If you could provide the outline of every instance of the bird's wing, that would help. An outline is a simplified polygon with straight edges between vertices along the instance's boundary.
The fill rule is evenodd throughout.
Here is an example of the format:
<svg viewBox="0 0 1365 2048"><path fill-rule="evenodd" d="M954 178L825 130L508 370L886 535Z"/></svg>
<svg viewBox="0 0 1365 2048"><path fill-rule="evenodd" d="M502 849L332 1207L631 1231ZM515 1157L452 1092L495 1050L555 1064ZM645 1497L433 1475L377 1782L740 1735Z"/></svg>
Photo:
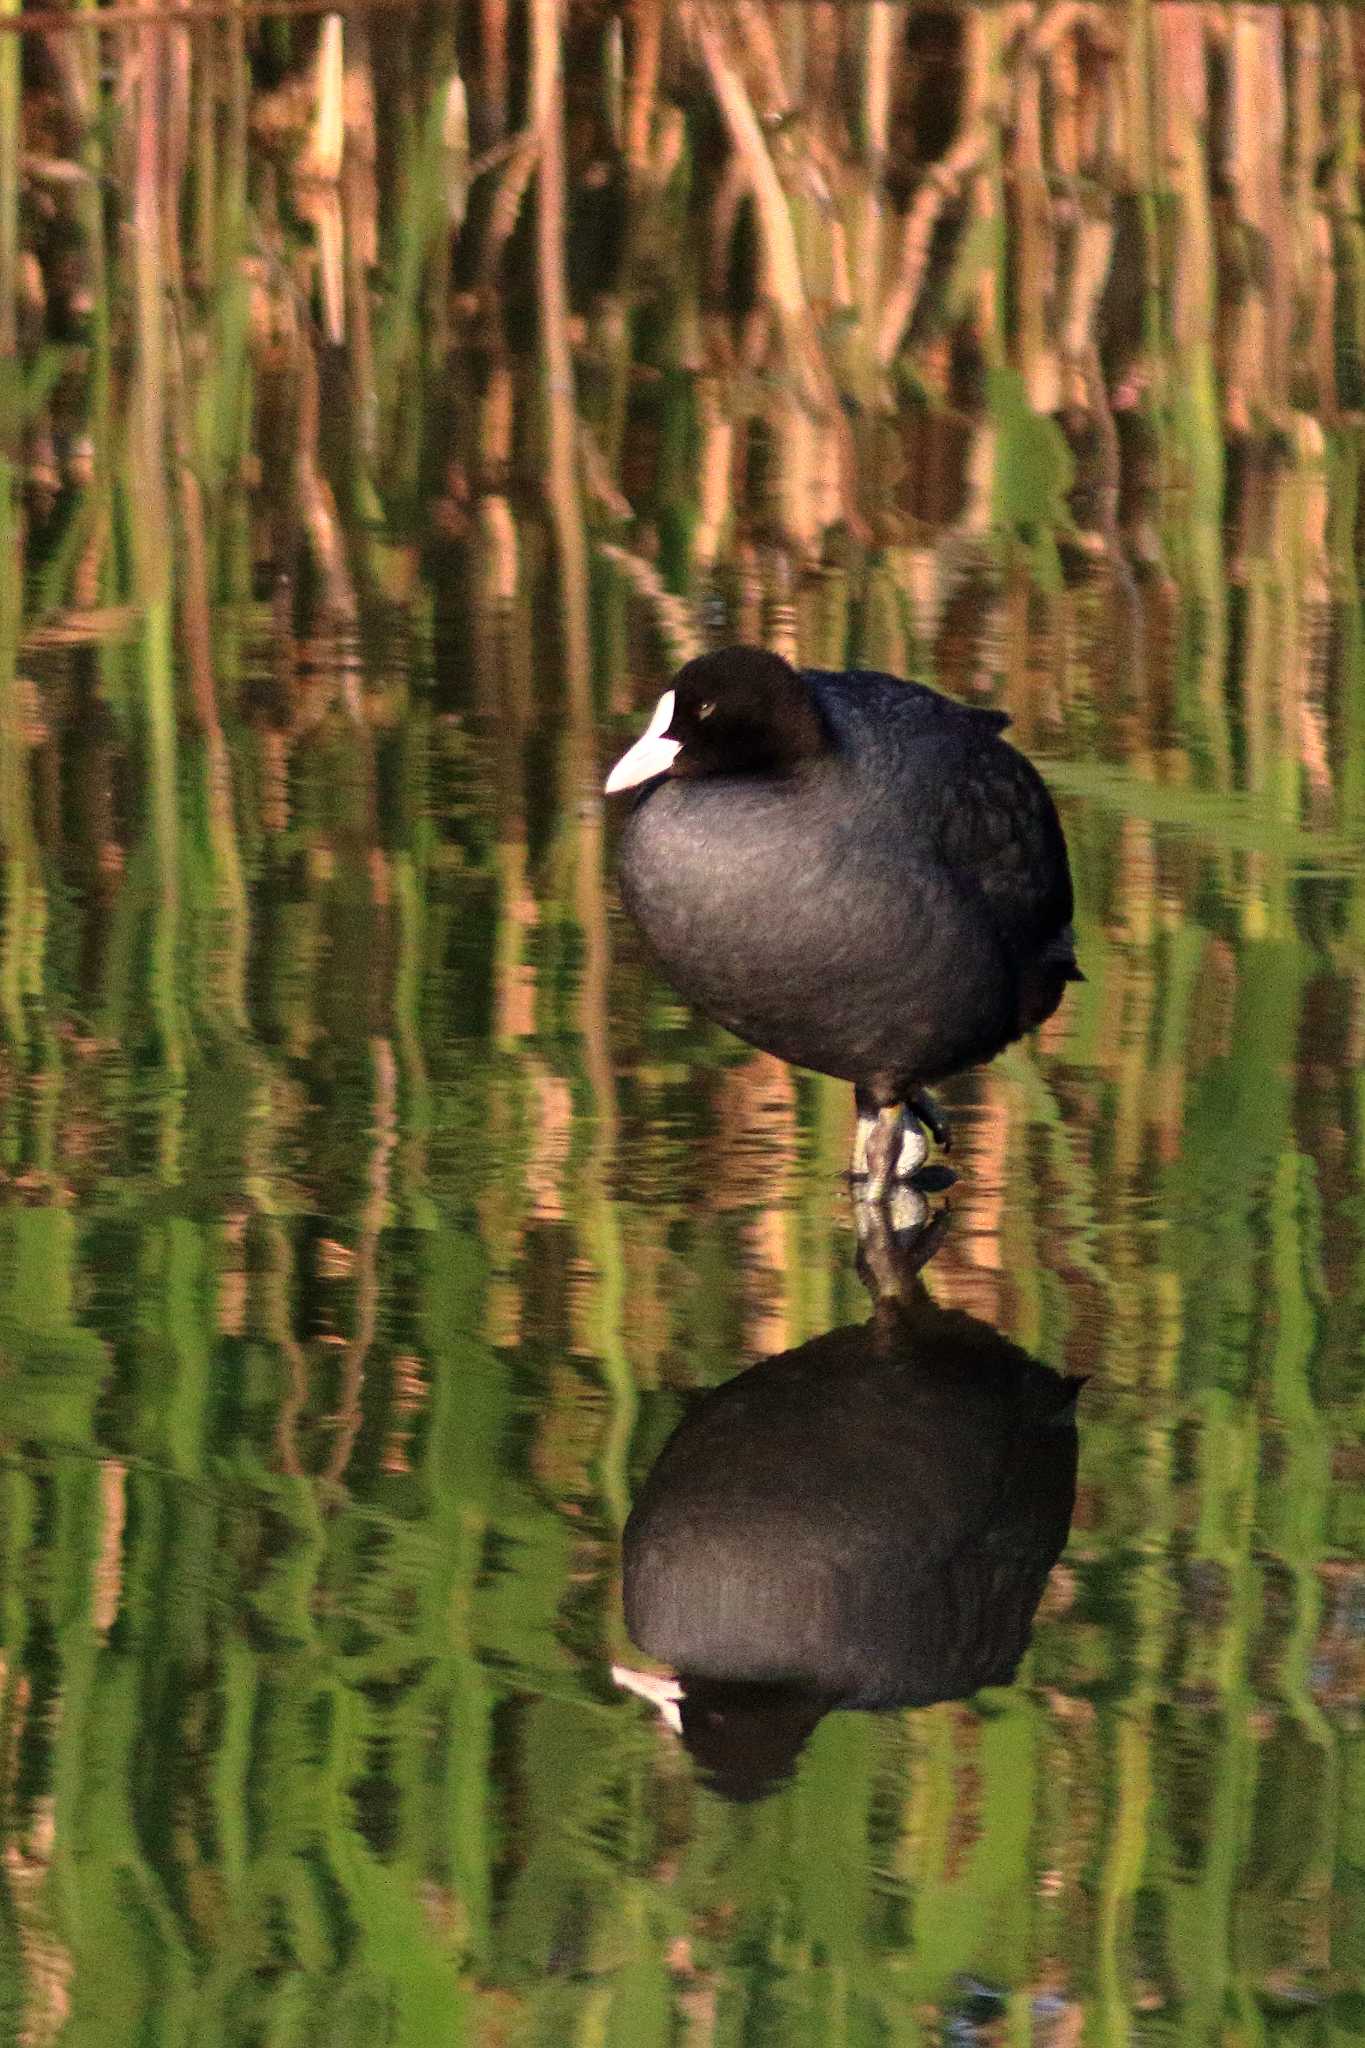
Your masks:
<svg viewBox="0 0 1365 2048"><path fill-rule="evenodd" d="M929 686L883 672L860 668L841 673L821 670L802 671L825 686L875 693L880 706L918 725L969 726L981 734L1002 732L1011 722L1008 711L964 704Z"/></svg>
<svg viewBox="0 0 1365 2048"><path fill-rule="evenodd" d="M987 743L964 757L960 751L943 780L937 834L940 857L951 870L979 886L1005 941L1023 956L1045 947L1069 924L1074 906L1065 843L1050 794L1029 761L1004 744Z"/></svg>

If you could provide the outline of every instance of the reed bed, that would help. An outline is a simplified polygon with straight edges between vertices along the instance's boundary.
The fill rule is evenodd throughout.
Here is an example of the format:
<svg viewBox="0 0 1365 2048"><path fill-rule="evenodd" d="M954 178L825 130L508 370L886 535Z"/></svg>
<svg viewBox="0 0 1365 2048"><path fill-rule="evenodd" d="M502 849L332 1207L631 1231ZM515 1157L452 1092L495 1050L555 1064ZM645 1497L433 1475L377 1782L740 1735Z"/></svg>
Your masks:
<svg viewBox="0 0 1365 2048"><path fill-rule="evenodd" d="M0 1268L0 2040L29 2042L822 2043L1334 2040L1357 2032L1365 1940L1361 1310L1365 697L1357 565L1365 369L1360 164L1365 18L1351 7L542 0L314 12L195 5L0 11ZM979 1706L822 1724L792 1789L739 1817L711 1797L605 1669L621 1653L615 1542L635 1479L693 1386L861 1312L834 1175L847 1139L843 1092L742 1054L663 994L613 912L596 779L614 729L693 648L727 636L914 673L1010 712L1067 802L1088 980L1040 1040L961 1089L964 1204L932 1284L1091 1383L1076 1534L1044 1606L1024 1686Z"/></svg>

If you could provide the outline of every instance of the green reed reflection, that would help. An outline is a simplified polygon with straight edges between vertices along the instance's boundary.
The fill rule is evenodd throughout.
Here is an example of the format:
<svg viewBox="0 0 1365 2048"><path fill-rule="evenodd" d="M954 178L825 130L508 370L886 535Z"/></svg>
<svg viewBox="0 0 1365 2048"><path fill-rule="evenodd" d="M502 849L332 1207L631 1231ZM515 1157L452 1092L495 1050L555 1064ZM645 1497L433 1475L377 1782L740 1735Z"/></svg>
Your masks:
<svg viewBox="0 0 1365 2048"><path fill-rule="evenodd" d="M1362 1022L1365 686L1357 564L1365 305L1359 181L1361 20L1341 6L548 5L534 6L43 32L0 39L0 729L0 2040L30 2043L916 2043L939 2035L1198 2044L1355 2038L1365 1975ZM959 1089L956 1222L929 1283L1062 1370L1088 1373L1077 1522L1018 1687L919 1714L823 1722L790 1789L740 1816L707 1793L644 1705L619 1694L618 1536L635 1486L695 1387L860 1314L843 1193L849 1103L704 1027L660 989L614 910L596 764L673 659L718 633L901 670L1004 704L1066 801L1087 978L1042 1036Z"/></svg>

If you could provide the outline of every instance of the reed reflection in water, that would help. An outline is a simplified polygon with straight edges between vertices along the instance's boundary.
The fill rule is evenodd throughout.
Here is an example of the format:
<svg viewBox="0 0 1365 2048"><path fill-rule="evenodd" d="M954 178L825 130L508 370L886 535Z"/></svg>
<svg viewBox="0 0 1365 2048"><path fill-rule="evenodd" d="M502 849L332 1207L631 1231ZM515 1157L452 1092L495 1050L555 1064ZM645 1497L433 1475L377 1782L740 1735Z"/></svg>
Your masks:
<svg viewBox="0 0 1365 2048"><path fill-rule="evenodd" d="M1365 1387L1362 1383L1365 710L1358 562L1365 341L1359 155L1363 12L1345 7L550 6L543 1L316 23L189 19L163 27L1 29L0 345L0 1834L0 2040L195 2043L907 2043L963 2031L1209 2044L1356 2038L1365 1970ZM627 1660L618 1561L629 1505L693 1392L865 1316L850 1258L846 1095L743 1052L661 991L616 913L595 783L680 654L721 630L832 666L865 661L1001 707L1065 800L1087 980L1041 1037L955 1090L955 1226L925 1276L929 1294L1087 1389L1075 1520L1014 1685L981 1702L822 1718L775 1796L741 1813L714 1797L609 1668Z"/></svg>

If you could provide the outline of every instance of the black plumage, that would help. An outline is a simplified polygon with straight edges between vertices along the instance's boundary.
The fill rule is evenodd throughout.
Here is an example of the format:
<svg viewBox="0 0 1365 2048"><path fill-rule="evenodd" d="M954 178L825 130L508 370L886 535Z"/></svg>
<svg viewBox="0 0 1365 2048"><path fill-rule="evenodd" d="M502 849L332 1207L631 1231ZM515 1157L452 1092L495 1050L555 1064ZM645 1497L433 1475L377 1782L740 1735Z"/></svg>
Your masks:
<svg viewBox="0 0 1365 2048"><path fill-rule="evenodd" d="M762 649L729 648L688 663L673 681L671 712L616 767L609 789L646 779L622 833L619 866L622 896L668 980L699 1009L744 1039L799 1065L853 1081L865 1114L913 1100L918 1089L987 1059L1050 1014L1077 971L1071 932L1072 890L1065 843L1052 798L1034 767L1002 738L1003 714L963 706L926 687L872 671L797 670Z"/></svg>

